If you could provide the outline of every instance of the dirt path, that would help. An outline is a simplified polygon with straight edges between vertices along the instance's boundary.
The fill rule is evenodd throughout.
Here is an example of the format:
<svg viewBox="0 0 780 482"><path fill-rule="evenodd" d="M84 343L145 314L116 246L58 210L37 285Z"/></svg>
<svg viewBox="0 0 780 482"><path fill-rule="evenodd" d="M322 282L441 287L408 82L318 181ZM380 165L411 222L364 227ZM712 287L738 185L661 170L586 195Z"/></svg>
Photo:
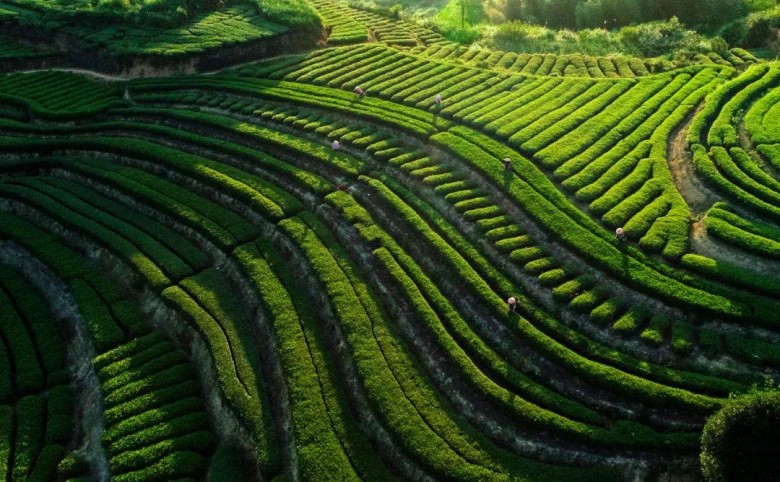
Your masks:
<svg viewBox="0 0 780 482"><path fill-rule="evenodd" d="M667 151L667 160L676 188L690 208L693 219L690 236L691 252L733 264L747 270L771 276L780 273L780 262L752 255L744 251L713 239L708 235L706 227L706 211L716 202L722 200L721 196L702 184L696 175L691 156L686 149L686 140L688 129L694 117L702 108L702 104L670 135Z"/></svg>
<svg viewBox="0 0 780 482"><path fill-rule="evenodd" d="M706 229L706 219L701 220L693 223L691 235L691 250L697 254L705 256L721 261L727 262L753 272L772 277L777 277L780 272L780 262L773 260L753 255L745 251L736 249L709 236Z"/></svg>
<svg viewBox="0 0 780 482"><path fill-rule="evenodd" d="M42 69L44 70L37 69L15 72L16 73L26 74L44 71L52 71L67 72L87 76L106 81L126 81L130 79L129 77L124 77L122 76L105 74L94 71L75 68L53 68L49 69Z"/></svg>
<svg viewBox="0 0 780 482"><path fill-rule="evenodd" d="M691 210L694 217L704 214L713 204L722 198L702 184L696 175L690 154L686 149L686 138L689 127L693 119L703 106L702 104L687 117L685 121L672 132L669 139L667 151L668 164L676 187L679 192Z"/></svg>

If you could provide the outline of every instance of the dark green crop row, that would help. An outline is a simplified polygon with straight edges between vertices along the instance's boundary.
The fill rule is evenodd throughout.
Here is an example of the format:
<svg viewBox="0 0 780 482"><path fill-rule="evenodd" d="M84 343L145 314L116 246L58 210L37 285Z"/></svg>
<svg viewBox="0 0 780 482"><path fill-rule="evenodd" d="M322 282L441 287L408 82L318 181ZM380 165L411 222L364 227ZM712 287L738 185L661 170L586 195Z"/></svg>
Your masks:
<svg viewBox="0 0 780 482"><path fill-rule="evenodd" d="M176 90L184 88L197 88L221 90L285 102L300 102L317 107L346 113L369 119L377 120L383 123L397 124L419 136L427 136L437 131L449 128L451 125L448 121L441 119L430 113L424 112L370 96L359 99L352 93L316 86L266 80L255 80L211 78L186 80L178 78L176 83L157 80L153 82L132 84L132 88L139 92L165 90Z"/></svg>
<svg viewBox="0 0 780 482"><path fill-rule="evenodd" d="M707 232L711 235L728 243L734 245L754 254L780 260L780 229L763 223L748 220L723 208L727 207L719 203L713 206L707 213Z"/></svg>
<svg viewBox="0 0 780 482"><path fill-rule="evenodd" d="M776 219L780 219L780 209L779 205L780 193L776 192L757 182L742 171L725 148L717 146L713 147L711 154L707 152L706 148L698 143L691 146L694 164L697 173L712 183L723 193L745 205L762 212Z"/></svg>
<svg viewBox="0 0 780 482"><path fill-rule="evenodd" d="M183 363L188 359L182 352L172 351L168 341L161 341L145 350L98 369L98 376L105 381L102 383L103 391L109 393L122 386L135 380L138 371L146 373L155 373L166 367Z"/></svg>
<svg viewBox="0 0 780 482"><path fill-rule="evenodd" d="M468 162L490 178L497 185L505 186L505 191L525 209L532 218L556 238L593 262L598 266L632 286L660 297L672 303L686 305L702 311L734 317L747 317L759 323L773 323L774 304L757 297L744 298L738 301L733 299L730 293L717 285L683 276L673 268L652 261L642 254L628 246L619 246L611 235L574 207L535 166L507 148L468 129L457 127L448 132L435 135L431 138L439 147ZM506 174L498 160L510 156L514 161L514 177L507 183ZM694 280L694 286L689 285Z"/></svg>
<svg viewBox="0 0 780 482"><path fill-rule="evenodd" d="M140 380L136 376L129 375L130 380L120 380L116 383L127 382L123 385L119 386L110 384L101 386L104 394L104 404L108 408L127 402L186 379L194 379L194 368L184 360L172 360L161 358L166 363L159 372L150 371L144 373L144 378ZM170 365L167 363L175 363Z"/></svg>
<svg viewBox="0 0 780 482"><path fill-rule="evenodd" d="M250 314L243 312L238 300L232 295L232 288L218 271L211 269L182 282L180 287L170 287L163 292L163 297L170 306L185 315L199 333L211 354L223 394L232 408L247 425L255 443L258 457L265 468L271 473L278 469L279 460L277 442L273 432L273 424L270 411L269 393L264 389L265 384L260 364L261 357L251 332Z"/></svg>
<svg viewBox="0 0 780 482"><path fill-rule="evenodd" d="M292 237L308 257L319 279L324 285L332 305L341 321L361 378L370 399L386 422L398 435L403 446L442 477L477 477L483 480L500 478L499 473L469 461L454 451L450 445L460 438L460 429L442 420L441 408L415 402L429 390L416 381L415 391L403 381L415 370L394 345L383 340L390 335L379 322L382 317L364 292L364 288L352 281L355 275L342 250L330 236L326 235L322 227L312 229L309 225L318 225L314 220L308 219L305 223L295 217L279 223L287 234ZM549 471L572 475L569 468L556 469L520 459L518 463L526 472L530 470L544 474ZM432 435L429 426L418 418L423 415L435 427L439 435ZM405 364L407 372L401 371Z"/></svg>
<svg viewBox="0 0 780 482"><path fill-rule="evenodd" d="M576 331L563 327L548 315L538 309L525 296L520 296L520 306L526 316L540 327L521 318L519 323L509 325L513 330L517 330L523 340L530 341L536 349L597 384L609 383L612 390L618 388L631 396L638 396L646 400L655 400L658 396L663 401L678 400L670 393L675 392L685 398L689 392L660 385L621 371L609 365L669 384L687 387L691 389L708 391L716 385L727 391L738 389L738 385L705 376L653 367L615 351L597 345ZM474 292L483 294L484 301L498 317L505 318L506 306L501 299L488 295L495 292L486 282L502 287L501 290L514 295L518 292L511 283L493 269L475 249L462 239L453 238L454 233L448 232L448 239L457 242L458 249L468 253L470 262L482 267L477 274L459 255L430 229L425 221L384 185L392 183L386 178L382 182L367 180L376 192L389 202L423 236L430 239L443 252L451 254L445 257L462 279L475 287ZM707 406L714 400L694 394L693 399L680 403ZM585 353L589 357L603 362L607 365L582 357L578 353ZM565 345L575 347L575 352L555 340L564 340ZM427 219L437 219L435 213L428 213ZM672 390L666 396L660 395L666 390ZM403 189L394 187L395 192ZM553 334L551 338L545 331ZM422 209L418 204L415 209Z"/></svg>
<svg viewBox="0 0 780 482"><path fill-rule="evenodd" d="M234 251L234 255L244 273L260 294L274 333L288 389L295 432L296 451L301 474L307 481L332 477L338 480L354 480L359 479L331 427L330 417L323 399L317 374L310 351L313 347L307 341L291 297L257 248L253 244L241 246Z"/></svg>
<svg viewBox="0 0 780 482"><path fill-rule="evenodd" d="M282 190L264 181L256 183L257 178L232 168L169 148L143 140L117 137L90 137L82 139L77 137L40 139L34 140L6 137L1 148L5 150L36 149L40 152L54 152L66 149L108 153L126 156L156 164L161 161L170 166L189 174L205 183L217 188L227 189L256 208L262 213L272 218L284 215L281 206L295 206L297 202ZM187 205L202 212L210 209L225 212L225 209L217 206L194 193L184 194L184 189L175 186L165 190L166 183L159 176L149 175L139 176L161 193L148 196L154 198L161 194L191 200ZM221 213L206 218L217 219L240 240L250 239L256 231L237 215L227 216ZM99 169L125 173L127 169L110 163L101 162L96 165ZM235 180L220 171L224 170L243 177L246 183ZM83 161L78 164L95 165L95 163ZM274 200L269 199L266 195L272 196Z"/></svg>
<svg viewBox="0 0 780 482"><path fill-rule="evenodd" d="M755 67L751 67L745 75L745 82L751 80L748 86L739 81L738 87L743 87L727 100L722 106L713 121L707 136L707 143L711 146L722 146L727 147L740 145L736 126L734 124L738 115L752 100L777 84L780 77L780 69L773 66L763 65ZM718 93L722 95L734 92L733 88ZM759 71L765 73L759 78L754 77ZM715 99L719 99L716 94Z"/></svg>
<svg viewBox="0 0 780 482"><path fill-rule="evenodd" d="M403 292L415 308L419 319L434 336L440 346L455 363L477 390L516 418L539 428L562 432L568 438L575 438L590 442L621 446L627 443L623 430L633 431L633 441L645 447L672 441L660 442L644 427L627 424L615 428L615 432L572 420L528 402L517 396L508 395L506 389L502 388L480 371L448 331L454 332L457 339L464 341L480 354L478 355L483 364L500 373L507 373L501 362L473 333L435 286L434 281L425 275L415 262L398 247L389 236L371 221L370 215L357 205L345 194L337 193L328 199L343 209L352 222L359 221L360 229L372 242L377 235L384 246L374 253L392 276L400 285ZM476 273L471 272L462 258L433 233L422 231L420 235L455 266L460 278L468 281L470 285L484 284ZM543 401L545 405L563 407L560 403L552 403L556 396L527 384L531 381L510 370L509 374L501 376L524 394ZM393 206L404 220L422 227L421 220L407 207L400 203ZM367 178L363 180L375 187L381 195L390 202L402 202L375 181ZM502 300L491 299L494 314L506 312ZM488 286L480 286L478 292L485 293L489 291ZM579 408L578 418L588 413ZM683 436L678 442L687 439Z"/></svg>
<svg viewBox="0 0 780 482"><path fill-rule="evenodd" d="M255 235L255 230L236 214L181 187L152 174L137 169L104 162L83 160L76 162L64 161L63 167L101 182L141 200L145 203L171 215L179 221L197 228L221 247L232 247L238 240L248 239ZM75 139L45 140L28 143L18 138L15 142L4 145L0 148L9 150L37 148L44 151L51 150L80 148L86 142ZM121 145L124 139L114 138L106 142L121 152ZM102 145L97 145L90 148L95 150L108 149ZM101 139L91 138L89 143L98 143Z"/></svg>
<svg viewBox="0 0 780 482"><path fill-rule="evenodd" d="M176 477L187 476L192 479L202 476L207 468L207 461L202 452L195 452L191 450L201 450L211 445L205 445L202 440L193 439L187 444L178 444L173 447L156 446L147 452L140 454L131 462L133 466L143 467L135 471L114 475L111 479L117 482L144 482L150 480L176 480ZM159 451L164 453L172 450L176 450L158 460L154 452ZM194 437L207 437L209 432L196 433Z"/></svg>
<svg viewBox="0 0 780 482"><path fill-rule="evenodd" d="M105 410L103 414L103 419L107 426L112 426L123 421L144 413L156 407L162 407L177 401L193 397L200 396L199 385L195 380L185 380L178 383L167 386L145 395L128 401Z"/></svg>
<svg viewBox="0 0 780 482"><path fill-rule="evenodd" d="M205 268L208 262L208 256L190 241L166 226L149 217L122 204L98 193L91 189L72 181L51 177L40 179L48 186L47 189L56 189L65 191L94 206L104 212L143 231L158 241L182 260L195 271Z"/></svg>
<svg viewBox="0 0 780 482"><path fill-rule="evenodd" d="M780 101L780 91L777 89L771 89L767 94L757 100L750 108L744 118L746 128L751 137L753 142L759 144L770 144L780 142L780 126L778 119L780 112L778 112Z"/></svg>
<svg viewBox="0 0 780 482"><path fill-rule="evenodd" d="M710 277L725 282L733 284L738 287L745 287L754 292L764 293L769 296L780 297L780 286L776 282L776 278L771 276L762 276L735 265L725 262L694 254L686 254L681 259L680 266L704 276Z"/></svg>
<svg viewBox="0 0 780 482"><path fill-rule="evenodd" d="M91 285L79 276L88 276L94 278L96 283L106 285L107 281L90 273L82 258L68 248L57 238L14 215L8 214L0 214L0 237L13 240L28 249L61 277L69 281L73 295L85 320L90 336L98 351L103 351L117 345L125 339L125 334L123 329L112 316L111 311Z"/></svg>
<svg viewBox="0 0 780 482"><path fill-rule="evenodd" d="M592 116L574 130L570 131L543 149L535 153L534 157L540 160L545 167L554 168L580 155L610 132L619 133L613 130L640 107L651 99L648 105L659 106L675 92L684 85L688 78L687 76L677 76L670 84L666 76L662 78L654 78L638 83L621 96L619 101L612 104L613 108L600 111L594 111ZM514 140L510 136L510 142Z"/></svg>
<svg viewBox="0 0 780 482"><path fill-rule="evenodd" d="M162 260L171 259L170 267L175 263L182 263L174 255L160 246L156 241L146 236L141 237L146 246L133 243L132 233L116 232L109 227L92 220L79 213L69 209L46 195L19 185L5 184L0 186L0 195L18 200L24 204L33 206L41 210L63 225L92 239L112 251L127 263L134 266L139 273L148 281L153 288L162 289L170 284L170 280L156 262L163 264ZM183 274L177 267L172 269L174 273ZM115 220L108 215L109 222Z"/></svg>
<svg viewBox="0 0 780 482"><path fill-rule="evenodd" d="M629 89L633 84L629 81L621 81L613 84L602 82L597 83L582 95L574 99L571 104L564 107L560 107L551 113L536 119L523 130L523 134L508 143L512 147L521 148L527 152L535 152L542 149L589 118L593 112L599 112L612 103ZM525 138L521 143L518 139L521 137Z"/></svg>
<svg viewBox="0 0 780 482"><path fill-rule="evenodd" d="M185 356L169 341L157 334L149 334L97 356L95 360L103 394L107 429L102 439L109 455L109 463L113 477L128 480L150 480L142 478L154 473L153 468L172 446L178 452L184 450L197 450L199 457L186 457L187 465L167 463L166 474L172 478L195 475L204 465L212 445L208 417L201 401L195 398L198 394L194 370Z"/></svg>
<svg viewBox="0 0 780 482"><path fill-rule="evenodd" d="M20 395L28 395L40 392L44 387L46 382L43 368L39 362L35 341L31 336L22 313L18 313L14 308L12 302L2 290L0 290L0 306L4 307L0 312L0 332L3 342L3 355L0 386L0 400L4 401ZM4 352L7 347L8 352Z"/></svg>
<svg viewBox="0 0 780 482"><path fill-rule="evenodd" d="M211 128L216 127L288 153L292 153L317 163L334 165L347 174L356 175L366 169L362 162L342 162L342 155L332 153L330 147L304 139L247 122L238 120L225 116L182 110L146 109L123 110L130 114L159 117L165 119L193 122ZM154 133L158 133L219 150L244 158L264 168L278 172L302 184L309 190L318 194L324 194L332 190L332 185L325 179L309 171L273 158L256 149L247 148L236 143L211 139L178 129L135 123L130 124Z"/></svg>
<svg viewBox="0 0 780 482"><path fill-rule="evenodd" d="M691 123L687 136L687 140L689 144L694 144L703 142L708 135L708 131L711 125L718 115L723 105L731 99L734 95L753 82L763 76L767 71L769 67L765 64L750 67L741 75L726 82L717 89L706 96L704 105L700 112L696 114Z"/></svg>
<svg viewBox="0 0 780 482"><path fill-rule="evenodd" d="M51 71L47 72L38 72L22 75L14 75L0 76L0 101L26 107L33 115L52 120L61 120L85 118L122 103L115 87L89 80L82 76L63 72Z"/></svg>

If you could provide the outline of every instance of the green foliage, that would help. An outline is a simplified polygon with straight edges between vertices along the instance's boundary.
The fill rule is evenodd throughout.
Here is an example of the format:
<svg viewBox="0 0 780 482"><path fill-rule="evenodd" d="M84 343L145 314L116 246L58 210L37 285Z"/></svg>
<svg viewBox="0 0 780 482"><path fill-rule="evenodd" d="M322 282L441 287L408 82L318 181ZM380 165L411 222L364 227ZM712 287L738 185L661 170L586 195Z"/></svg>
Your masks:
<svg viewBox="0 0 780 482"><path fill-rule="evenodd" d="M702 446L700 458L703 474L706 480L714 482L761 481L773 479L780 468L778 460L774 455L780 447L777 434L780 429L780 397L777 392L772 391L764 392L758 391L731 400L718 412L707 420L702 436Z"/></svg>
<svg viewBox="0 0 780 482"><path fill-rule="evenodd" d="M707 231L714 237L758 255L776 259L780 259L780 229L764 223L746 219L725 209L716 204L707 214Z"/></svg>

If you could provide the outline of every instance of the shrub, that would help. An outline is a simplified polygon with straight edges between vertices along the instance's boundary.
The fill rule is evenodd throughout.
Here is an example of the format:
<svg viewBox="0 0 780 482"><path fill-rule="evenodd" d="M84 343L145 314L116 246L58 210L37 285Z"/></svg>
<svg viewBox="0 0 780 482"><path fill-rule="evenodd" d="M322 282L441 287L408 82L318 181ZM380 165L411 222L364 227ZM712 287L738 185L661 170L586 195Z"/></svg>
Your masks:
<svg viewBox="0 0 780 482"><path fill-rule="evenodd" d="M780 448L780 393L772 392L754 392L731 400L718 412L707 420L702 435L702 447L700 458L703 474L706 480L714 482L754 482L774 480L780 470L780 460L776 456Z"/></svg>

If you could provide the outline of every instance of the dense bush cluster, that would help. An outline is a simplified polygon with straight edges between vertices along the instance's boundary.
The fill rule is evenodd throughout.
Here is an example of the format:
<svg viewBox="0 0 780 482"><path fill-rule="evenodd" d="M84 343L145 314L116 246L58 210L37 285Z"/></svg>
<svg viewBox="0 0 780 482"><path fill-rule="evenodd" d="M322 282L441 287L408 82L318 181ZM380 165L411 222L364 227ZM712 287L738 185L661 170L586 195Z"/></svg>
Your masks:
<svg viewBox="0 0 780 482"><path fill-rule="evenodd" d="M586 28L607 27L611 28L676 17L689 26L704 24L711 26L719 26L745 14L748 8L742 0L699 0L682 2L647 0L506 0L506 16L510 19L516 19L557 28Z"/></svg>
<svg viewBox="0 0 780 482"><path fill-rule="evenodd" d="M780 394L772 391L752 393L729 401L726 406L707 421L702 436L702 450L701 457L702 471L706 480L715 482L746 481L764 481L774 479L779 468L777 459L774 455L780 447L777 433L780 428Z"/></svg>

